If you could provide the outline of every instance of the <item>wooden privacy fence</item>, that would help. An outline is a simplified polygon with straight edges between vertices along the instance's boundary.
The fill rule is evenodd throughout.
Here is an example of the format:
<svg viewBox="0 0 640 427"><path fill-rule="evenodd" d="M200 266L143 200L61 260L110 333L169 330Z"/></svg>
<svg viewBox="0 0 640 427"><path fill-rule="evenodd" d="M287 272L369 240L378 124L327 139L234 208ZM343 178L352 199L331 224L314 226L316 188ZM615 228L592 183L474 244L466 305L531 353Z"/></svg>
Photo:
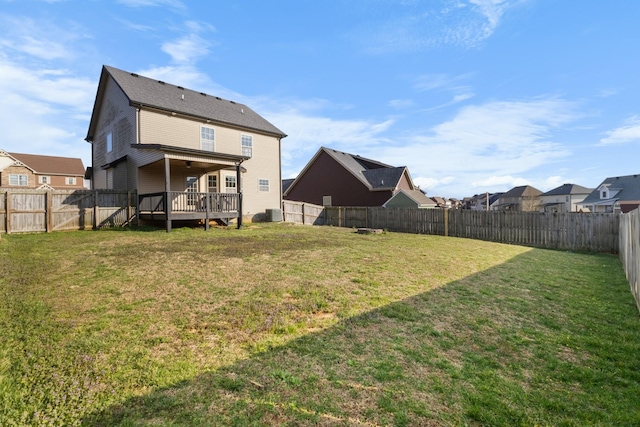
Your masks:
<svg viewBox="0 0 640 427"><path fill-rule="evenodd" d="M326 207L324 213L324 224L341 227L370 228L384 229L390 231L440 235L467 238L522 245L565 250L576 250L618 253L619 214L585 213L560 213L484 211L441 209L393 208L373 207Z"/></svg>
<svg viewBox="0 0 640 427"><path fill-rule="evenodd" d="M135 217L136 193L132 192L112 190L12 190L0 191L0 232L12 233L25 232L46 232L68 230L80 230L123 226L129 224Z"/></svg>
<svg viewBox="0 0 640 427"><path fill-rule="evenodd" d="M634 296L638 308L640 311L640 211L636 209L620 216L620 240L619 245L620 249L619 254L627 278L629 282L631 291Z"/></svg>
<svg viewBox="0 0 640 427"><path fill-rule="evenodd" d="M311 225L324 225L324 208L325 207L308 203L283 200L283 220L286 222Z"/></svg>

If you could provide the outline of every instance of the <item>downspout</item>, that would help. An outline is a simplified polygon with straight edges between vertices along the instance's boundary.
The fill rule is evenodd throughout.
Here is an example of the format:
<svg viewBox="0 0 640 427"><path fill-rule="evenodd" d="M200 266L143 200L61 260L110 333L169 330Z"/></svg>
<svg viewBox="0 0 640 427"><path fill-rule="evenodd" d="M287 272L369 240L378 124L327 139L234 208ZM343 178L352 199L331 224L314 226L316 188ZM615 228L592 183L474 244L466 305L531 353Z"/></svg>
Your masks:
<svg viewBox="0 0 640 427"><path fill-rule="evenodd" d="M279 195L280 193L279 201L280 209L283 209L284 205L283 206L283 201L282 180L282 176L281 155L281 139L283 138L278 138L278 144L279 154L278 158L279 162L279 181L280 185L278 186L279 188Z"/></svg>

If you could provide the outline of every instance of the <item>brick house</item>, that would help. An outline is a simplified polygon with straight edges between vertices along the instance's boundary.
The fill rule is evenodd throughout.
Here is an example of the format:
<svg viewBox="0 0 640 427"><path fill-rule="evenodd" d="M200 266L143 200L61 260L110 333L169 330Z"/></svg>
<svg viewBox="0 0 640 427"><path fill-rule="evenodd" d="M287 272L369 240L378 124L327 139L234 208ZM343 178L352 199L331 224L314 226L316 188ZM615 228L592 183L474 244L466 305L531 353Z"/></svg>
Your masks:
<svg viewBox="0 0 640 427"><path fill-rule="evenodd" d="M10 153L0 149L0 189L37 189L42 188L64 190L85 189L84 182L85 168L80 158L74 158L18 153Z"/></svg>

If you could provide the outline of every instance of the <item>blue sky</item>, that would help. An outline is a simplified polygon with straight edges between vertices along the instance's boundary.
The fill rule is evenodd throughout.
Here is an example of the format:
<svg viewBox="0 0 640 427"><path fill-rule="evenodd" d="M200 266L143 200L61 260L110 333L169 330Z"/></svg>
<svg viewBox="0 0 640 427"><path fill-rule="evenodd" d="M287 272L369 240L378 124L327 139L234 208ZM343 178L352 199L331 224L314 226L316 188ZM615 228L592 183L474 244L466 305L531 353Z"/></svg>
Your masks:
<svg viewBox="0 0 640 427"><path fill-rule="evenodd" d="M79 157L90 166L90 144L84 142L102 65L108 65L247 104L286 133L282 148L283 178L294 177L322 145L399 166L408 166L413 180L431 196L462 197L478 193L502 191L527 183L545 192L567 182L595 188L605 177L640 173L640 2L633 0L600 1L512 0L281 0L266 1L106 0L0 0L0 149L12 152Z"/></svg>

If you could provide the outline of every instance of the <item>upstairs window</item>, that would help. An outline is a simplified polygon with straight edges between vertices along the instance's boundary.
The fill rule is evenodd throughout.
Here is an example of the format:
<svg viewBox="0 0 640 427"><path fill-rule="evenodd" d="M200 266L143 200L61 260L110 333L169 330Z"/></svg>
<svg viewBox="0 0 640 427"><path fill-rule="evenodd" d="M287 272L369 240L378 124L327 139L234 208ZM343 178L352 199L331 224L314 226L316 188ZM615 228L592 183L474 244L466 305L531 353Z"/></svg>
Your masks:
<svg viewBox="0 0 640 427"><path fill-rule="evenodd" d="M252 157L252 136L244 135L243 134L241 138L242 150L242 156L247 157Z"/></svg>
<svg viewBox="0 0 640 427"><path fill-rule="evenodd" d="M27 175L17 174L10 174L9 179L9 185L14 186L28 186L28 179Z"/></svg>
<svg viewBox="0 0 640 427"><path fill-rule="evenodd" d="M607 199L609 195L608 194L608 190L606 189L602 189L601 192L601 199Z"/></svg>
<svg viewBox="0 0 640 427"><path fill-rule="evenodd" d="M39 176L39 183L42 184L50 184L51 182L50 177L48 176Z"/></svg>
<svg viewBox="0 0 640 427"><path fill-rule="evenodd" d="M259 179L258 182L258 188L260 192L269 192L269 190L270 184L268 179Z"/></svg>
<svg viewBox="0 0 640 427"><path fill-rule="evenodd" d="M113 139L112 132L110 132L107 134L106 143L106 152L108 153L112 152L113 148Z"/></svg>
<svg viewBox="0 0 640 427"><path fill-rule="evenodd" d="M215 132L213 128L204 126L201 126L201 149L205 151L214 151L214 146Z"/></svg>
<svg viewBox="0 0 640 427"><path fill-rule="evenodd" d="M66 185L76 185L76 178L74 177L66 177L65 181Z"/></svg>

